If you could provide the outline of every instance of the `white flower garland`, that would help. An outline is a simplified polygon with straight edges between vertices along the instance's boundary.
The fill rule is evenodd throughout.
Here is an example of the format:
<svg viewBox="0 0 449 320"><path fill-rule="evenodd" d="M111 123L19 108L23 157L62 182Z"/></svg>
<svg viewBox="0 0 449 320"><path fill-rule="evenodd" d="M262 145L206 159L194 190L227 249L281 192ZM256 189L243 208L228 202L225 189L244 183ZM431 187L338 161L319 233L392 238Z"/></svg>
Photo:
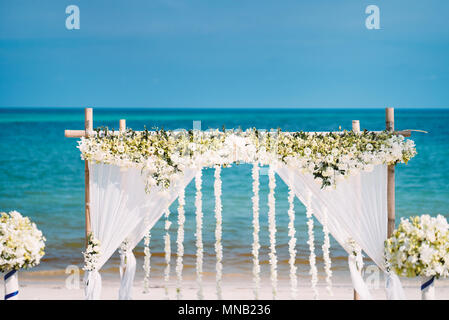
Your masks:
<svg viewBox="0 0 449 320"><path fill-rule="evenodd" d="M308 227L308 236L309 238L307 242L309 245L310 254L309 258L310 268L309 274L311 275L311 286L314 293L314 299L318 299L318 291L316 285L318 281L318 277L316 264L316 260L314 240L314 233L313 229L314 227L313 214L313 210L311 206L312 200L312 195L310 191L307 193L307 199L306 214L308 219L307 223Z"/></svg>
<svg viewBox="0 0 449 320"><path fill-rule="evenodd" d="M201 190L202 186L202 170L199 170L195 177L196 195L195 199L196 213L196 240L197 252L196 269L198 288L197 296L199 300L204 300L202 283L203 261L203 254L202 231L202 219L203 215L202 208L202 194Z"/></svg>
<svg viewBox="0 0 449 320"><path fill-rule="evenodd" d="M176 287L177 295L178 300L182 299L181 284L182 286L182 278L183 262L184 248L183 244L184 238L185 209L184 210L185 202L185 189L181 189L178 198L178 221L177 244L177 263L176 267L177 281L177 289Z"/></svg>
<svg viewBox="0 0 449 320"><path fill-rule="evenodd" d="M254 289L253 291L255 300L259 300L260 278L259 250L260 249L259 238L260 225L259 222L259 164L254 162L252 170L253 186L252 185L253 193L252 201L253 207L253 243L252 247L253 261L253 271Z"/></svg>
<svg viewBox="0 0 449 320"><path fill-rule="evenodd" d="M399 162L408 162L416 153L414 142L388 132L364 132L360 133L348 132L311 133L299 132L268 132L255 129L242 130L228 130L224 132L217 130L201 131L197 130L186 132L160 130L156 131L145 130L138 132L129 129L125 132L115 133L106 129L98 129L94 135L81 138L79 145L83 160L112 164L122 167L136 167L140 169L145 178L147 192L156 185L166 188L181 178L186 167L212 167L218 164L229 165L235 162L244 163L258 162L263 165L269 165L281 161L287 165L312 174L318 183L325 187L334 186L345 177L354 175L361 171L371 172L374 166L380 164L395 164Z"/></svg>
<svg viewBox="0 0 449 320"><path fill-rule="evenodd" d="M151 257L150 247L151 233L152 232L148 231L144 238L144 263L143 267L144 271L144 278L143 282L144 288L143 292L148 294L149 290L149 281L151 269L150 259Z"/></svg>
<svg viewBox="0 0 449 320"><path fill-rule="evenodd" d="M222 301L222 290L221 286L222 278L222 272L223 268L222 263L223 254L222 241L222 204L221 199L222 191L221 170L221 166L216 166L214 174L215 180L214 184L215 206L216 227L215 232L216 244L215 242L216 260L216 285L217 299Z"/></svg>
<svg viewBox="0 0 449 320"><path fill-rule="evenodd" d="M331 296L333 296L332 285L332 279L331 281L332 273L331 267L330 248L330 240L328 226L328 215L327 208L325 208L324 211L323 227L324 239L322 247L324 264L324 267L326 275L326 282L327 284L326 289Z"/></svg>
<svg viewBox="0 0 449 320"><path fill-rule="evenodd" d="M84 265L83 270L88 271L92 271L97 270L98 266L98 262L101 256L101 251L100 249L101 245L100 241L93 236L93 232L88 235L88 242L85 253L84 251L83 253L84 259Z"/></svg>
<svg viewBox="0 0 449 320"><path fill-rule="evenodd" d="M294 222L295 222L294 199L295 194L289 183L288 188L288 200L289 206L288 213L289 219L288 230L288 234L290 238L289 243L289 250L290 256L289 260L290 268L291 299L296 299L297 295L297 278L296 271L297 273L297 268L295 264L296 260L296 238L295 236L296 232Z"/></svg>
<svg viewBox="0 0 449 320"><path fill-rule="evenodd" d="M270 251L269 255L270 269L273 299L276 299L277 291L277 267L276 244L276 237L275 239L276 232L275 209L275 189L276 185L275 180L275 174L273 166L270 165L268 170L269 182L268 209L269 207L268 216L269 227L270 243Z"/></svg>
<svg viewBox="0 0 449 320"><path fill-rule="evenodd" d="M164 272L164 277L165 287L164 285L166 299L168 299L168 284L170 276L170 270L171 250L171 246L169 230L171 223L169 219L170 212L168 208L165 212L165 230L166 232L164 237L165 247L165 256L166 266Z"/></svg>

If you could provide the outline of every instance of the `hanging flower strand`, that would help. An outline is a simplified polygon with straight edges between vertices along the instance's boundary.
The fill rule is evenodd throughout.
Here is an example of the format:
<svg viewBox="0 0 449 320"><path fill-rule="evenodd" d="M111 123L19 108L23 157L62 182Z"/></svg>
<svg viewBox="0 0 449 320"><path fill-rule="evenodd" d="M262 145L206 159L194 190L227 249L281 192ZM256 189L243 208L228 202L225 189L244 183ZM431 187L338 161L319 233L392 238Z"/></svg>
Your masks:
<svg viewBox="0 0 449 320"><path fill-rule="evenodd" d="M149 230L148 232L144 238L144 263L143 267L144 271L144 281L143 279L144 288L143 292L148 294L149 290L149 280L151 268L150 260L151 256L150 247L151 234Z"/></svg>
<svg viewBox="0 0 449 320"><path fill-rule="evenodd" d="M198 288L197 296L199 300L204 300L202 283L203 261L203 254L202 231L202 219L203 215L202 210L202 194L201 190L202 184L202 172L200 169L195 176L196 196L195 200L196 212L196 237L197 255L196 268Z"/></svg>
<svg viewBox="0 0 449 320"><path fill-rule="evenodd" d="M258 163L254 163L252 171L253 185L253 195L252 199L253 209L253 243L252 247L253 261L254 296L255 300L259 300L260 278L259 250L260 249L259 238L260 225L259 224L259 167Z"/></svg>
<svg viewBox="0 0 449 320"><path fill-rule="evenodd" d="M182 286L182 278L183 262L184 248L183 244L184 238L185 209L184 210L185 202L185 190L181 189L179 194L178 201L178 221L177 244L177 262L176 267L177 281L177 285L176 289L177 293L177 298L178 300L182 299L181 284Z"/></svg>
<svg viewBox="0 0 449 320"><path fill-rule="evenodd" d="M276 185L275 180L275 175L274 168L270 165L268 170L269 182L268 209L269 207L268 216L269 227L270 243L270 251L269 255L270 267L271 279L273 299L276 299L277 291L277 267L276 244L276 237L275 239L276 232L275 209L275 189Z"/></svg>
<svg viewBox="0 0 449 320"><path fill-rule="evenodd" d="M309 245L310 254L309 258L310 268L309 274L311 275L311 284L312 290L314 294L314 299L318 299L318 291L316 287L318 280L316 261L315 249L314 240L314 234L313 230L314 226L313 215L313 210L311 206L312 200L312 195L310 190L307 195L307 201L306 214L308 219L307 223L308 227L308 236L309 238L307 242Z"/></svg>
<svg viewBox="0 0 449 320"><path fill-rule="evenodd" d="M296 232L294 223L295 221L294 202L294 198L295 194L289 183L288 188L288 198L289 206L288 213L289 219L288 230L288 234L290 238L289 243L289 250L290 256L289 260L290 268L291 299L296 299L297 295L297 278L296 271L297 273L297 268L295 264L296 260L296 238L295 236Z"/></svg>
<svg viewBox="0 0 449 320"><path fill-rule="evenodd" d="M223 256L222 241L222 204L221 199L222 191L221 170L221 166L216 166L214 174L215 180L214 184L215 206L216 229L215 232L216 241L215 245L216 257L216 285L217 299L222 301L222 290L221 286L222 276L222 268L223 270L222 261Z"/></svg>
<svg viewBox="0 0 449 320"><path fill-rule="evenodd" d="M171 246L169 230L171 223L169 219L170 212L168 208L165 212L165 230L166 232L164 237L165 247L165 256L166 266L164 271L165 293L166 298L168 299L168 284L170 276L170 270L171 250Z"/></svg>
<svg viewBox="0 0 449 320"><path fill-rule="evenodd" d="M324 267L326 275L326 282L327 284L326 289L331 296L333 296L332 287L332 279L331 281L332 273L331 267L330 248L330 242L328 226L328 212L326 207L324 210L323 228L324 238L324 239L322 247L324 264Z"/></svg>

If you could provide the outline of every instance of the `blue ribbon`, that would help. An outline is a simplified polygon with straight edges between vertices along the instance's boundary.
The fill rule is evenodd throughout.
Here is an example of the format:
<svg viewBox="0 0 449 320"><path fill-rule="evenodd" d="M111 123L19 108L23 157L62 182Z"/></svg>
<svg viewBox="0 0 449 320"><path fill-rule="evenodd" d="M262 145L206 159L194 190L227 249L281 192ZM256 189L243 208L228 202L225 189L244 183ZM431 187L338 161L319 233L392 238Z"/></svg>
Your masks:
<svg viewBox="0 0 449 320"><path fill-rule="evenodd" d="M10 298L15 296L18 295L19 291L15 291L15 292L7 294L6 296L5 294L5 300L11 299Z"/></svg>
<svg viewBox="0 0 449 320"><path fill-rule="evenodd" d="M423 284L421 286L421 291L423 291L424 290L434 282L435 277L433 275L433 277Z"/></svg>
<svg viewBox="0 0 449 320"><path fill-rule="evenodd" d="M4 276L4 279L5 281L12 276L18 271L15 270L13 270L9 272Z"/></svg>
<svg viewBox="0 0 449 320"><path fill-rule="evenodd" d="M17 295L18 295L19 291L14 291L16 292L9 293L5 293L5 295L4 299L7 300ZM4 276L4 280L6 283L6 280L10 278L12 276L17 272L17 270L13 270L9 272Z"/></svg>

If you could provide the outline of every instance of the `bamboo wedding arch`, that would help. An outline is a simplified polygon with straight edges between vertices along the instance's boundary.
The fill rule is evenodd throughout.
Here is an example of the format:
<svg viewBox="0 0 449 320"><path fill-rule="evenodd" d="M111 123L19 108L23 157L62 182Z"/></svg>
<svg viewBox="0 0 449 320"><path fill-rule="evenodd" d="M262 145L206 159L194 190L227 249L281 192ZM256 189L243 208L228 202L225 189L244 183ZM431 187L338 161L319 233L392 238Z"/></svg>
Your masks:
<svg viewBox="0 0 449 320"><path fill-rule="evenodd" d="M388 165L387 174L387 202L388 224L388 237L391 235L395 227L395 165ZM95 134L93 127L93 108L85 108L85 126L84 130L65 130L65 137L74 138L88 137ZM90 204L89 161L85 159L85 226L86 244L89 235L92 230L91 225ZM407 137L411 137L411 130L395 131L394 118L394 108L385 108L385 120L386 130L395 134ZM360 124L359 120L352 120L352 130L355 132L360 132ZM123 133L126 129L126 119L119 119L119 131ZM354 289L354 299L358 300L359 296Z"/></svg>

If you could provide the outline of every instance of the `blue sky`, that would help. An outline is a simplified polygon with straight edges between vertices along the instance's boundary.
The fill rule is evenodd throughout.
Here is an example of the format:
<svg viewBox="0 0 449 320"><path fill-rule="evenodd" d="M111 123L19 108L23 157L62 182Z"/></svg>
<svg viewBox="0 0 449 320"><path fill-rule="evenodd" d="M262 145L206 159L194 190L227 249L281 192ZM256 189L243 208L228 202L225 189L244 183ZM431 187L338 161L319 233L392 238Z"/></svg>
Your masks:
<svg viewBox="0 0 449 320"><path fill-rule="evenodd" d="M103 107L383 107L449 107L449 0L373 0L369 1L357 0L338 1L332 0L296 1L234 0L86 0L82 1L70 0L0 0L0 106ZM81 30L66 30L65 25L65 8L72 3L80 7ZM380 30L368 30L365 26L365 7L375 3L380 9Z"/></svg>

